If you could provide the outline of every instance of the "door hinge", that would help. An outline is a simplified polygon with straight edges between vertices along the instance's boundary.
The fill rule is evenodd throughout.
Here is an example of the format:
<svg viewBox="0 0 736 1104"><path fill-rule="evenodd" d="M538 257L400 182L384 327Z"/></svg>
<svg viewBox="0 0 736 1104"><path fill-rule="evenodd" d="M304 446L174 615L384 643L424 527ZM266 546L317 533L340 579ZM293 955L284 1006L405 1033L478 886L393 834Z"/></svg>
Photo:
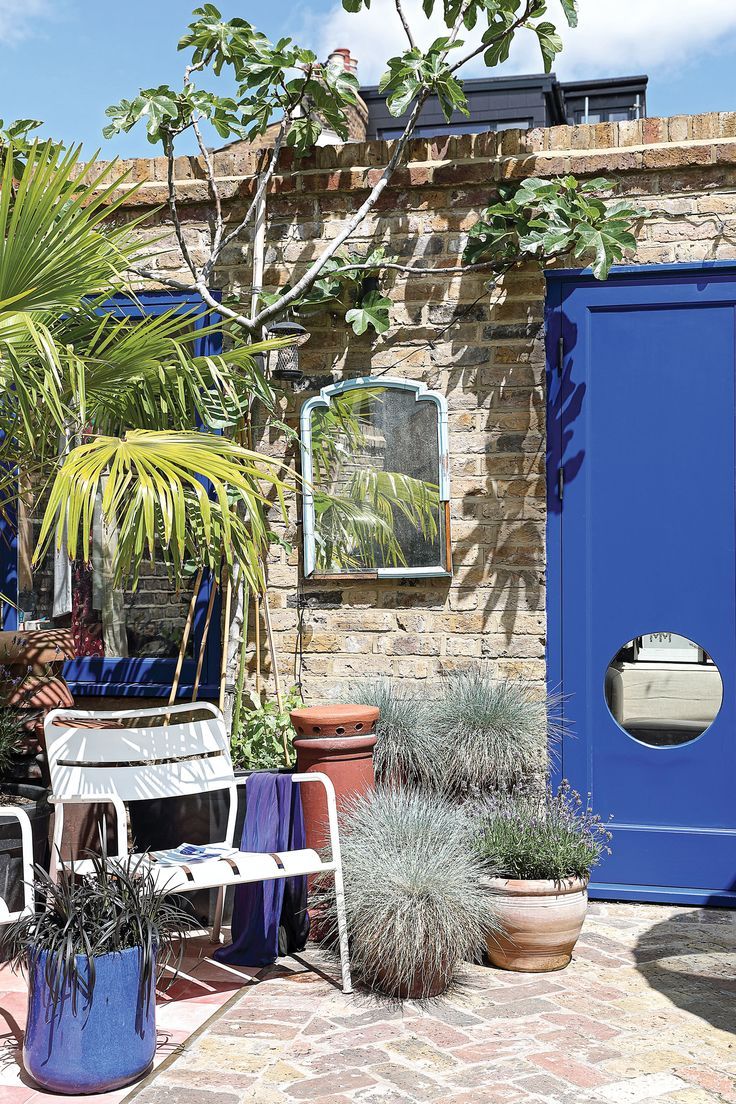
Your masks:
<svg viewBox="0 0 736 1104"><path fill-rule="evenodd" d="M564 468L562 465L558 468L557 479L557 487L558 497L561 503L564 497Z"/></svg>
<svg viewBox="0 0 736 1104"><path fill-rule="evenodd" d="M557 373L558 377L561 377L563 372L564 358L564 336L560 335L558 339L557 356Z"/></svg>

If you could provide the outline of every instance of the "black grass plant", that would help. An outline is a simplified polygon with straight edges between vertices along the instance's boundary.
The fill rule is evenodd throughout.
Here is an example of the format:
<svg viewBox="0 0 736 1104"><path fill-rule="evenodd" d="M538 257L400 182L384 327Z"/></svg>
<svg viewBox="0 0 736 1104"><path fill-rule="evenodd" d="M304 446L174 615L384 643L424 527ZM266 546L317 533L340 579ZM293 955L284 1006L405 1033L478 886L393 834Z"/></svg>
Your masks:
<svg viewBox="0 0 736 1104"><path fill-rule="evenodd" d="M45 904L44 912L20 917L8 926L1 942L13 969L33 973L41 962L53 1009L70 994L74 1008L79 997L85 1005L93 1001L95 982L95 961L102 956L135 948L140 948L140 1001L147 1004L153 990L152 982L167 965L174 964L174 977L180 964L183 951L182 934L193 926L192 917L181 909L176 897L165 895L157 888L146 859L139 857L119 861L93 855L91 873L80 874L70 867L60 870L57 882L41 867L35 867L36 886Z"/></svg>

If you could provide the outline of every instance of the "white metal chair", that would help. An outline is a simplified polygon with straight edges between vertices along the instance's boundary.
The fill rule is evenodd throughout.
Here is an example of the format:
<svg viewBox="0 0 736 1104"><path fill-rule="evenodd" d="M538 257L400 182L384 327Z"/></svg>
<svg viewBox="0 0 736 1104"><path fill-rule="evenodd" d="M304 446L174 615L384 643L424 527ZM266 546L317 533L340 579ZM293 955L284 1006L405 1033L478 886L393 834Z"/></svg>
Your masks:
<svg viewBox="0 0 736 1104"><path fill-rule="evenodd" d="M35 901L33 859L33 845L31 821L27 813L22 807L10 806L0 806L0 819L9 818L18 821L20 827L22 854L21 860L23 884L23 906L20 910L10 911L6 901L0 896L0 925L5 925L26 914L34 913L35 907Z"/></svg>
<svg viewBox="0 0 736 1104"><path fill-rule="evenodd" d="M226 790L230 796L225 838L208 843L233 846L239 780L234 777L227 734L221 712L208 702L141 709L102 711L59 708L47 713L44 727L55 815L53 855L59 856L63 835L64 805L106 803L114 807L117 825L117 848L114 858L127 859L128 820L125 803L134 800L180 797ZM167 893L184 893L207 888L219 888L212 937L219 941L225 889L238 884L310 874L331 873L334 879L343 988L344 993L352 992L335 792L329 777L318 773L292 775L294 783L323 785L326 794L331 856L326 862L312 848L268 854L236 851L232 856L177 867L149 865L159 887ZM124 727L126 720L138 722L136 727ZM74 862L75 869L84 869L85 862Z"/></svg>

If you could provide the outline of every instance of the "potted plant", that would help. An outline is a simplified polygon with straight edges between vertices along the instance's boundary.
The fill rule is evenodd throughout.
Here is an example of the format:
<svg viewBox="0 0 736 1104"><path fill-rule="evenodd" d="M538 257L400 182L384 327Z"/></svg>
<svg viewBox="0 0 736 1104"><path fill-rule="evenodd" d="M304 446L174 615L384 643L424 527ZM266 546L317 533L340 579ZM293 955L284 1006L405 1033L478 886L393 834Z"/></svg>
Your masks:
<svg viewBox="0 0 736 1104"><path fill-rule="evenodd" d="M34 863L47 866L50 811L47 789L42 786L12 779L18 748L25 735L23 723L16 709L0 708L0 812L3 806L19 807L27 814L31 825ZM22 910L25 901L21 826L17 819L5 817L0 819L0 896L11 913Z"/></svg>
<svg viewBox="0 0 736 1104"><path fill-rule="evenodd" d="M72 870L62 871L56 884L42 868L36 871L38 887L46 899L45 911L20 918L7 927L3 942L14 968L27 969L29 981L28 1015L23 1050L25 1069L43 1087L56 1093L77 1094L99 1093L126 1085L142 1076L152 1064L156 1045L155 1014L155 986L158 973L172 958L179 935L192 925L173 899L157 891L144 859L125 864L94 856L91 874L83 876Z"/></svg>
<svg viewBox="0 0 736 1104"><path fill-rule="evenodd" d="M548 750L556 734L552 717L554 698L540 694L539 687L520 679L495 678L488 667L478 664L465 671L452 674L442 680L437 698L432 704L432 723L437 735L437 753L441 758L439 769L444 789L462 796L492 792L505 792L534 778L544 779L547 766Z"/></svg>
<svg viewBox="0 0 736 1104"><path fill-rule="evenodd" d="M499 929L493 897L488 888L488 863L475 846L475 824L467 809L432 792L391 787L372 791L355 800L340 822L346 911L354 976L371 989L397 999L433 998L445 992L456 978L465 959L476 959L486 939ZM336 938L336 907L333 889L328 885L322 899L325 941L330 945Z"/></svg>
<svg viewBox="0 0 736 1104"><path fill-rule="evenodd" d="M350 684L343 700L378 708L379 716L376 726L376 741L373 758L376 781L380 784L441 788L443 780L440 769L444 758L440 734L434 729L432 703L424 696L405 686L403 681L386 676L360 679Z"/></svg>
<svg viewBox="0 0 736 1104"><path fill-rule="evenodd" d="M503 931L493 933L487 940L487 956L493 965L509 970L540 972L561 969L568 965L583 924L587 907L587 886L591 870L609 850L610 833L602 820L565 781L558 789L497 795L482 813L479 854L495 865L499 875L488 880Z"/></svg>

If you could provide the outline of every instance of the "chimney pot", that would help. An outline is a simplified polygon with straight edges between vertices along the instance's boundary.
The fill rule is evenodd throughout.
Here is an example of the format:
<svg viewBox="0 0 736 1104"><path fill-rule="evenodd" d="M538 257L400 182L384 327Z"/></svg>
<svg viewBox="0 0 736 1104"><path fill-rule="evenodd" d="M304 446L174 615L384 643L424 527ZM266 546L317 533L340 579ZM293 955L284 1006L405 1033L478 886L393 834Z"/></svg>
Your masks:
<svg viewBox="0 0 736 1104"><path fill-rule="evenodd" d="M353 58L348 48L337 48L332 51L328 58L328 64L342 67L345 71L356 75L358 66L357 59Z"/></svg>

